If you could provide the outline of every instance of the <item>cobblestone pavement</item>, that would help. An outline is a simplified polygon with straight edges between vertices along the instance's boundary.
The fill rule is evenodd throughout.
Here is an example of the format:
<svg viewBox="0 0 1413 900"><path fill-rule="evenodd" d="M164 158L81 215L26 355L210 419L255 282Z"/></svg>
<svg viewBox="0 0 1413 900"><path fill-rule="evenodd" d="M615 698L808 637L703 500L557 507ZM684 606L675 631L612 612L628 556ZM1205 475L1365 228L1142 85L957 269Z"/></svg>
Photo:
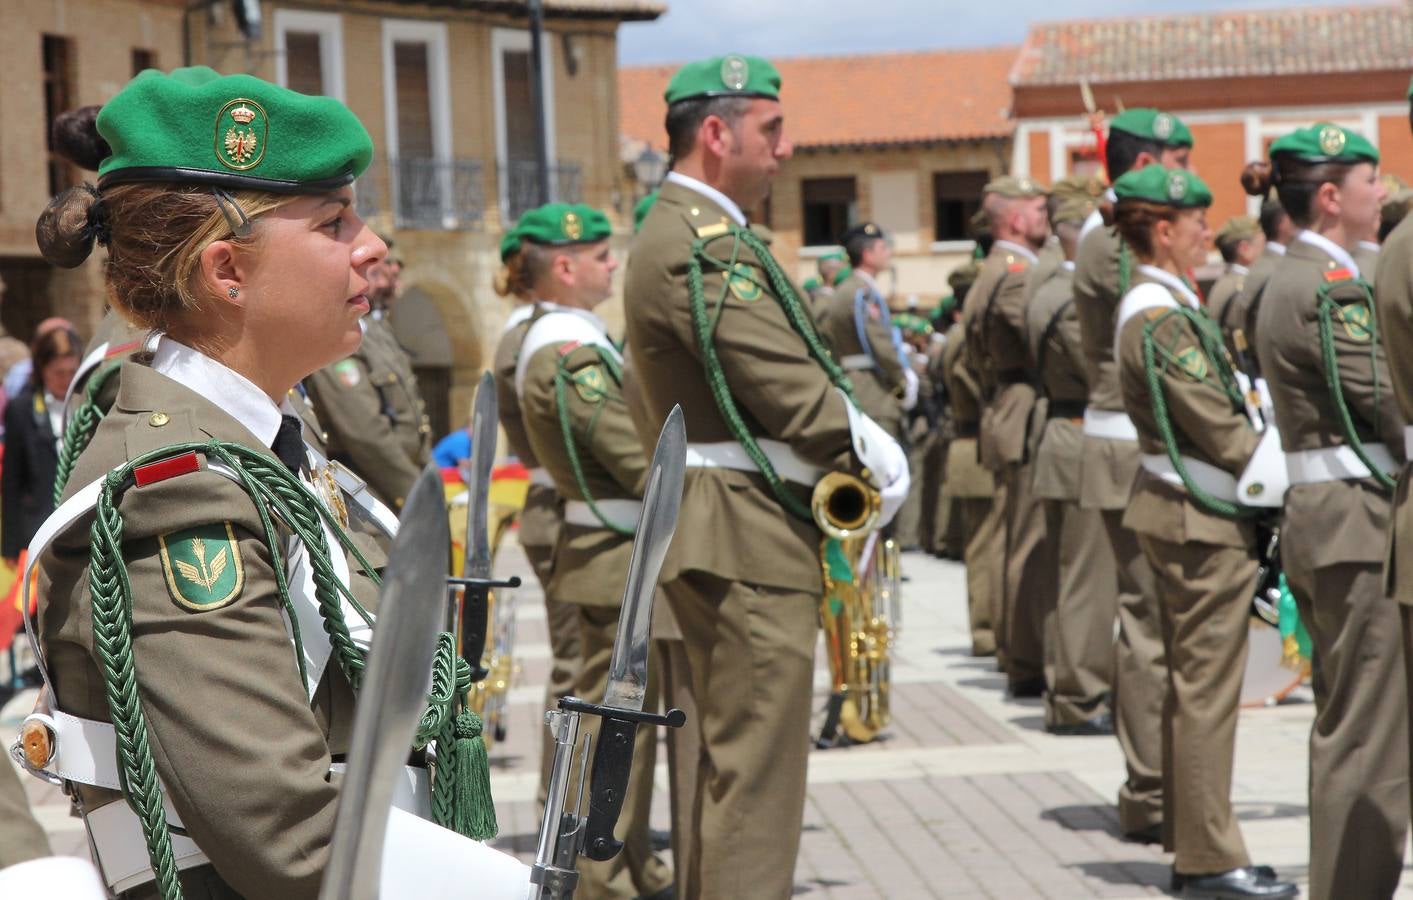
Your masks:
<svg viewBox="0 0 1413 900"><path fill-rule="evenodd" d="M969 658L962 566L909 553L904 556L904 626L894 668L894 725L873 745L815 752L811 760L804 834L796 871L796 895L824 900L876 898L1135 898L1165 896L1171 858L1157 849L1121 841L1112 803L1122 779L1122 757L1114 738L1047 736L1039 700L1007 700L993 661ZM1306 690L1276 707L1243 711L1238 736L1235 801L1252 858L1304 883L1307 859L1306 738L1314 710ZM518 546L511 545L498 563L498 574L520 574L528 580L517 597L519 641L507 739L492 749L493 782L502 829L499 845L531 859L538 822L534 801L548 647L539 589ZM27 789L58 853L87 854L83 832L57 791L27 777ZM653 825L668 826L665 754L660 750ZM32 698L21 696L0 712L0 730L7 744ZM822 707L827 682L822 653L817 653L816 702ZM1413 877L1406 876L1398 897L1413 897Z"/></svg>

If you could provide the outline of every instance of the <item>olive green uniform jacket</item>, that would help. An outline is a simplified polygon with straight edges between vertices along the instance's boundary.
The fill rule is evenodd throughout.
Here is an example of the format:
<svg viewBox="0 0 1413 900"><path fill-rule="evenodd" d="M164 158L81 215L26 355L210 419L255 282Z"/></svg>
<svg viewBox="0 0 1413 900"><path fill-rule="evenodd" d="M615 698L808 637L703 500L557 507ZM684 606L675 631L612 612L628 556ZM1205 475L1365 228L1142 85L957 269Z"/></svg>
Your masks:
<svg viewBox="0 0 1413 900"><path fill-rule="evenodd" d="M1071 265L1056 267L1048 278L1039 284L1026 310L1027 340L1036 368L1041 391L1047 401L1047 415L1032 465L1035 494L1043 499L1078 501L1082 455L1082 427L1075 420L1082 417L1087 394L1078 319L1073 302L1073 269Z"/></svg>
<svg viewBox="0 0 1413 900"><path fill-rule="evenodd" d="M1262 253L1253 263L1244 279L1241 291L1233 301L1227 315L1227 321L1242 328L1247 349L1245 353L1252 377L1259 375L1259 356L1255 349L1258 343L1257 316L1263 301L1266 286L1276 267L1285 255L1285 246L1268 241Z"/></svg>
<svg viewBox="0 0 1413 900"><path fill-rule="evenodd" d="M1007 465L1022 463L1026 457L1028 429L1037 394L1031 381L1033 368L1025 333L1026 276L1038 257L1016 246L998 240L993 246L963 304L963 319L969 356L980 377L982 411L980 426L980 460L985 467L997 473Z"/></svg>
<svg viewBox="0 0 1413 900"><path fill-rule="evenodd" d="M353 710L353 694L332 657L312 701L301 678L279 597L273 561L255 505L235 482L203 469L126 492L119 507L124 520L123 553L131 586L133 650L156 770L188 834L209 856L215 869L199 866L182 877L187 897L315 898L318 893L334 823L337 792L328 779L331 756L345 751ZM115 404L76 467L69 494L138 455L176 443L216 439L243 444L275 457L222 408L136 360L125 363ZM91 512L58 537L43 559L40 582L39 631L56 692L56 707L83 718L110 721L94 643L93 611L88 582ZM193 611L172 598L161 559L160 536L191 528L228 523L238 548L240 593L226 605ZM367 608L376 606L376 588L351 565L354 593ZM123 800L118 792L80 787L88 809Z"/></svg>
<svg viewBox="0 0 1413 900"><path fill-rule="evenodd" d="M493 358L492 369L496 383L498 416L512 453L532 472L532 480L528 488L524 507L519 515L521 544L531 547L553 547L557 541L561 520L560 502L553 487L533 481L533 471L542 468L529 439L523 421L519 397L515 388L515 375L521 345L536 313L531 306L516 307L514 321L501 336Z"/></svg>
<svg viewBox="0 0 1413 900"><path fill-rule="evenodd" d="M943 487L944 495L964 499L992 498L995 493L995 475L981 466L977 442L981 413L981 389L980 378L972 366L963 323L957 322L949 328L941 357L942 377L947 390L955 438L949 443Z"/></svg>
<svg viewBox="0 0 1413 900"><path fill-rule="evenodd" d="M709 262L701 265L709 315L715 319L714 346L725 385L735 399L750 435L785 442L804 462L828 470L857 470L844 401L766 286L764 262L742 242L737 265L744 276L727 284L720 270ZM626 268L625 293L627 340L653 426L658 428L674 404L682 405L689 443L736 441L713 397L689 303L688 276L694 241L705 240L704 252L720 260L730 259L735 241L727 212L705 196L675 182L667 182L637 237ZM725 579L819 594L823 588L819 557L821 533L814 523L801 520L784 511L761 475L727 468L688 467L677 534L698 537L673 541L660 578L665 585L684 572L702 571ZM812 486L790 487L807 504Z"/></svg>
<svg viewBox="0 0 1413 900"><path fill-rule="evenodd" d="M319 418L329 435L329 454L367 481L377 496L394 511L400 509L408 491L430 456L431 442L430 428L408 355L397 343L388 324L370 315L364 318L366 328L362 344L352 355L309 376L306 382Z"/></svg>
<svg viewBox="0 0 1413 900"><path fill-rule="evenodd" d="M1413 347L1413 219L1406 218L1385 239L1377 271L1376 314L1381 339L1386 347L1401 348ZM1413 606L1413 496L1413 475L1405 464L1395 493L1385 568L1385 591L1401 604ZM1388 356L1387 369L1401 416L1405 422L1413 421L1413 353L1395 352Z"/></svg>
<svg viewBox="0 0 1413 900"><path fill-rule="evenodd" d="M875 290L857 270L833 289L826 313L822 319L821 332L836 357L848 370L860 408L893 435L901 435L903 411L901 405L905 377L903 367L893 346L891 319L866 298ZM860 339L857 308L860 304L867 348ZM850 365L844 361L851 357L866 357L872 364Z"/></svg>
<svg viewBox="0 0 1413 900"><path fill-rule="evenodd" d="M1229 264L1223 273L1213 284L1206 297L1207 309L1220 326L1228 351L1235 360L1245 355L1244 338L1242 346L1237 344L1236 332L1243 329L1240 316L1241 311L1237 300L1240 296L1249 270L1244 266Z"/></svg>

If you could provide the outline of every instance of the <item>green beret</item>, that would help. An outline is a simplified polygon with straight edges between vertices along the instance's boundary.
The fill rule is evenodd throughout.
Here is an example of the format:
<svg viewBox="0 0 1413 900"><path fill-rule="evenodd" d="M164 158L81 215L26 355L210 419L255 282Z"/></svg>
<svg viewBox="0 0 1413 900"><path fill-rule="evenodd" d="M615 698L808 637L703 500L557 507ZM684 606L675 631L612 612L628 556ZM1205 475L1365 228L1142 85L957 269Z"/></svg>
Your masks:
<svg viewBox="0 0 1413 900"><path fill-rule="evenodd" d="M760 57L730 54L686 64L670 80L664 95L667 105L700 97L755 97L778 100L781 83L780 73L770 62Z"/></svg>
<svg viewBox="0 0 1413 900"><path fill-rule="evenodd" d="M957 296L953 294L941 298L938 302L931 315L934 326L954 311L958 305Z"/></svg>
<svg viewBox="0 0 1413 900"><path fill-rule="evenodd" d="M636 233L641 229L642 224L648 213L657 200L659 195L659 190L654 190L638 201L633 210L634 226L634 232Z"/></svg>
<svg viewBox="0 0 1413 900"><path fill-rule="evenodd" d="M819 278L815 277L809 277L801 285L802 289L808 292L812 292L820 288L822 284Z"/></svg>
<svg viewBox="0 0 1413 900"><path fill-rule="evenodd" d="M113 152L99 165L99 188L123 182L169 182L210 184L231 189L255 189L281 193L323 193L352 183L369 165L374 150L371 138L359 119L341 102L330 97L304 95L247 74L223 76L208 67L179 68L167 74L157 70L144 70L102 107L95 124Z"/></svg>
<svg viewBox="0 0 1413 900"><path fill-rule="evenodd" d="M1214 235L1214 243L1219 247L1254 238L1259 232L1259 223L1254 218L1244 215L1239 215L1228 219Z"/></svg>
<svg viewBox="0 0 1413 900"><path fill-rule="evenodd" d="M846 261L847 257L844 251L840 250L833 250L823 254L818 257L818 262L835 261Z"/></svg>
<svg viewBox="0 0 1413 900"><path fill-rule="evenodd" d="M1357 133L1326 122L1320 122L1278 138L1269 146L1272 159L1279 155L1313 163L1335 162L1352 164L1362 162L1378 163L1380 158L1377 149L1365 138Z"/></svg>
<svg viewBox="0 0 1413 900"><path fill-rule="evenodd" d="M982 190L984 195L995 194L1012 199L1024 199L1042 196L1046 196L1048 192L1030 177L1005 175L994 179L987 183Z"/></svg>
<svg viewBox="0 0 1413 900"><path fill-rule="evenodd" d="M853 268L846 265L837 272L833 279L832 286L838 286L853 274Z"/></svg>
<svg viewBox="0 0 1413 900"><path fill-rule="evenodd" d="M1212 202L1212 195L1208 187L1196 174L1184 169L1169 169L1157 164L1150 164L1142 169L1124 174L1115 181L1113 189L1119 201L1138 200L1161 205L1182 208L1209 207Z"/></svg>
<svg viewBox="0 0 1413 900"><path fill-rule="evenodd" d="M606 215L599 210L584 204L551 203L530 210L523 214L512 230L503 238L500 247L502 261L519 251L524 242L555 246L563 246L601 241L611 237L611 225Z"/></svg>
<svg viewBox="0 0 1413 900"><path fill-rule="evenodd" d="M1175 115L1152 108L1133 108L1121 112L1110 121L1110 129L1122 131L1140 138L1152 140L1171 147L1192 147L1194 142L1190 129Z"/></svg>
<svg viewBox="0 0 1413 900"><path fill-rule="evenodd" d="M932 325L926 318L914 313L895 313L892 317L892 324L903 332L922 335L931 334L934 330Z"/></svg>
<svg viewBox="0 0 1413 900"><path fill-rule="evenodd" d="M1413 78L1410 78L1410 82L1407 93L1407 99L1413 100Z"/></svg>

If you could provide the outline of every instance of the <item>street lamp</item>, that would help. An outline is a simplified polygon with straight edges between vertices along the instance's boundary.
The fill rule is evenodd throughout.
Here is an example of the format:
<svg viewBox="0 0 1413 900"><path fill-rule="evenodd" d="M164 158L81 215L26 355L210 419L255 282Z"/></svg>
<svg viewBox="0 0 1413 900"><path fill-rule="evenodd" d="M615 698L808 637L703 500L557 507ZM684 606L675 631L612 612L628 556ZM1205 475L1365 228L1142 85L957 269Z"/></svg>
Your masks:
<svg viewBox="0 0 1413 900"><path fill-rule="evenodd" d="M633 163L634 174L643 194L648 193L660 183L666 174L666 158L654 150L651 146L646 146Z"/></svg>

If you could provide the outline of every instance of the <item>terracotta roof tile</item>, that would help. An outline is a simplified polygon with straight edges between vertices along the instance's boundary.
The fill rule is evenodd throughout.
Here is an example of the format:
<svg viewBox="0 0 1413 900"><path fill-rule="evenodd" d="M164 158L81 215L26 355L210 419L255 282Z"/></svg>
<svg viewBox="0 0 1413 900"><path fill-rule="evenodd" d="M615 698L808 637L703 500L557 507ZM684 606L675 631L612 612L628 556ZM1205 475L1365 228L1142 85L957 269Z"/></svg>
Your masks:
<svg viewBox="0 0 1413 900"><path fill-rule="evenodd" d="M1009 119L1010 89L1007 78L1018 51L1014 46L988 49L827 57L808 57L773 60L782 74L782 99L786 108L786 134L797 147L810 148L907 144L992 139L1010 135L1014 126ZM677 66L624 67L619 70L620 130L625 137L664 148L665 104L661 95Z"/></svg>
<svg viewBox="0 0 1413 900"><path fill-rule="evenodd" d="M1046 23L1032 25L1010 79L1017 86L1077 83L1083 77L1094 83L1205 79L1247 76L1289 75L1386 70L1413 68L1413 14L1405 3L1351 7L1320 7Z"/></svg>
<svg viewBox="0 0 1413 900"><path fill-rule="evenodd" d="M556 16L617 19L622 20L653 20L666 11L666 3L659 0L543 0L545 16ZM390 0L401 5L414 6L447 7L455 9L478 10L523 14L527 5L526 0Z"/></svg>

